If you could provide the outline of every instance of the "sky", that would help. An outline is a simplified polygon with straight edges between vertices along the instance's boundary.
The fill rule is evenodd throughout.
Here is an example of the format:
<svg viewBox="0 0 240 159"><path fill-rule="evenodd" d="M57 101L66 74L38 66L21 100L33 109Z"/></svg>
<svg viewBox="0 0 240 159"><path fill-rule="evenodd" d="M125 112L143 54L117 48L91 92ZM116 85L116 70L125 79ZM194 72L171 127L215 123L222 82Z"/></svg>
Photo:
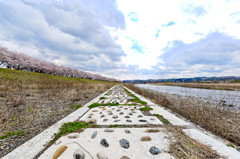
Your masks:
<svg viewBox="0 0 240 159"><path fill-rule="evenodd" d="M240 0L169 0L165 1L155 0L7 0L0 0L0 45L6 47L10 50L19 52L60 65L100 74L108 77L112 77L123 80L142 79L161 79L191 77L216 76L239 76L240 70Z"/></svg>

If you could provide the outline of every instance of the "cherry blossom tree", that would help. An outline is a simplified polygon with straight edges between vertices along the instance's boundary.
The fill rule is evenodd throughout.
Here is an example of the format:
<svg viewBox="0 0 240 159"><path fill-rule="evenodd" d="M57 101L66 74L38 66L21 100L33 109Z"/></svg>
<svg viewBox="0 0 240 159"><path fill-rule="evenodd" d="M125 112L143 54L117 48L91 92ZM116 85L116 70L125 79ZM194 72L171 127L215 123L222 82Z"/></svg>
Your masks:
<svg viewBox="0 0 240 159"><path fill-rule="evenodd" d="M85 79L99 80L106 81L111 81L120 82L122 81L112 78L105 77L97 74L94 74L75 69L69 67L59 66L53 63L48 62L34 58L22 53L18 53L13 51L11 51L6 48L0 46L0 66L4 66L9 69L12 69L26 71L42 73L61 76L78 78Z"/></svg>

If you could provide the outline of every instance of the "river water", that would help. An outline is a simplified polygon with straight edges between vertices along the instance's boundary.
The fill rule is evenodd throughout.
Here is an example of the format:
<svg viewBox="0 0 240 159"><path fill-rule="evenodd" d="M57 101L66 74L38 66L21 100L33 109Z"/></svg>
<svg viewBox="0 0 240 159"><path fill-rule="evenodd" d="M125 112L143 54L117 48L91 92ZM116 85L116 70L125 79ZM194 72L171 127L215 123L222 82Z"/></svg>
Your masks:
<svg viewBox="0 0 240 159"><path fill-rule="evenodd" d="M240 108L240 91L236 91L218 90L203 89L195 88L180 87L174 86L164 86L160 85L144 84L136 84L137 87L145 88L146 89L150 89L158 92L171 94L184 96L188 96L195 97L201 99L206 100L213 103L221 103L229 107Z"/></svg>

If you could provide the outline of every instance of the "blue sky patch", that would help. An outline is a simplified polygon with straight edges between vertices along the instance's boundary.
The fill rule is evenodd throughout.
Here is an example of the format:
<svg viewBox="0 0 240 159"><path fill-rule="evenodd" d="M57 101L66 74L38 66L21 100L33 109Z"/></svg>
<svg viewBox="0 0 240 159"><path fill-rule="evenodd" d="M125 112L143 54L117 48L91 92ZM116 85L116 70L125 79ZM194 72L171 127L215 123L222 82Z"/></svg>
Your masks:
<svg viewBox="0 0 240 159"><path fill-rule="evenodd" d="M155 36L157 39L159 37L159 33L162 31L158 30L157 29L157 34L156 32Z"/></svg>
<svg viewBox="0 0 240 159"><path fill-rule="evenodd" d="M134 49L140 53L144 53L143 49L144 48L137 43L139 42L133 41L133 45L132 45L131 49Z"/></svg>
<svg viewBox="0 0 240 159"><path fill-rule="evenodd" d="M176 23L174 22L168 22L168 24L161 25L163 26L161 27L166 27L174 25L176 25Z"/></svg>
<svg viewBox="0 0 240 159"><path fill-rule="evenodd" d="M174 22L170 22L165 26L171 26L177 24Z"/></svg>
<svg viewBox="0 0 240 159"><path fill-rule="evenodd" d="M128 15L131 20L135 22L139 21L138 20L138 17L136 12L130 12Z"/></svg>

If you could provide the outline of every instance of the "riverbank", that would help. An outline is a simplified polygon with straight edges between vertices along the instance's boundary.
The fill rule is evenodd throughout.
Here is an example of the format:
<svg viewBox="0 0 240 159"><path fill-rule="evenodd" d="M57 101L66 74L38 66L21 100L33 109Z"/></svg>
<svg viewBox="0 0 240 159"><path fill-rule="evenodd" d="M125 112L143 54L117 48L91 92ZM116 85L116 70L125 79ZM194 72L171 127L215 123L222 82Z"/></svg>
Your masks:
<svg viewBox="0 0 240 159"><path fill-rule="evenodd" d="M167 108L193 122L216 135L220 136L226 140L230 141L229 146L235 147L235 148L240 146L240 130L239 126L240 122L240 110L233 110L222 107L217 106L210 106L210 103L199 100L195 98L179 96L180 95L171 95L166 93L162 93L155 91L147 89L137 87L133 85L125 85L129 88L137 93L146 97L156 103L162 106ZM231 142L234 143L235 144L231 144Z"/></svg>
<svg viewBox="0 0 240 159"><path fill-rule="evenodd" d="M205 89L222 90L227 90L236 91L240 91L240 83L155 83L155 85L158 85L173 86L185 87L192 88L198 88Z"/></svg>
<svg viewBox="0 0 240 159"><path fill-rule="evenodd" d="M219 90L206 89L192 88L173 86L160 85L146 84L137 84L136 86L149 89L154 90L158 92L172 94L188 97L200 99L205 102L208 102L215 106L223 107L231 109L240 109L240 91Z"/></svg>

